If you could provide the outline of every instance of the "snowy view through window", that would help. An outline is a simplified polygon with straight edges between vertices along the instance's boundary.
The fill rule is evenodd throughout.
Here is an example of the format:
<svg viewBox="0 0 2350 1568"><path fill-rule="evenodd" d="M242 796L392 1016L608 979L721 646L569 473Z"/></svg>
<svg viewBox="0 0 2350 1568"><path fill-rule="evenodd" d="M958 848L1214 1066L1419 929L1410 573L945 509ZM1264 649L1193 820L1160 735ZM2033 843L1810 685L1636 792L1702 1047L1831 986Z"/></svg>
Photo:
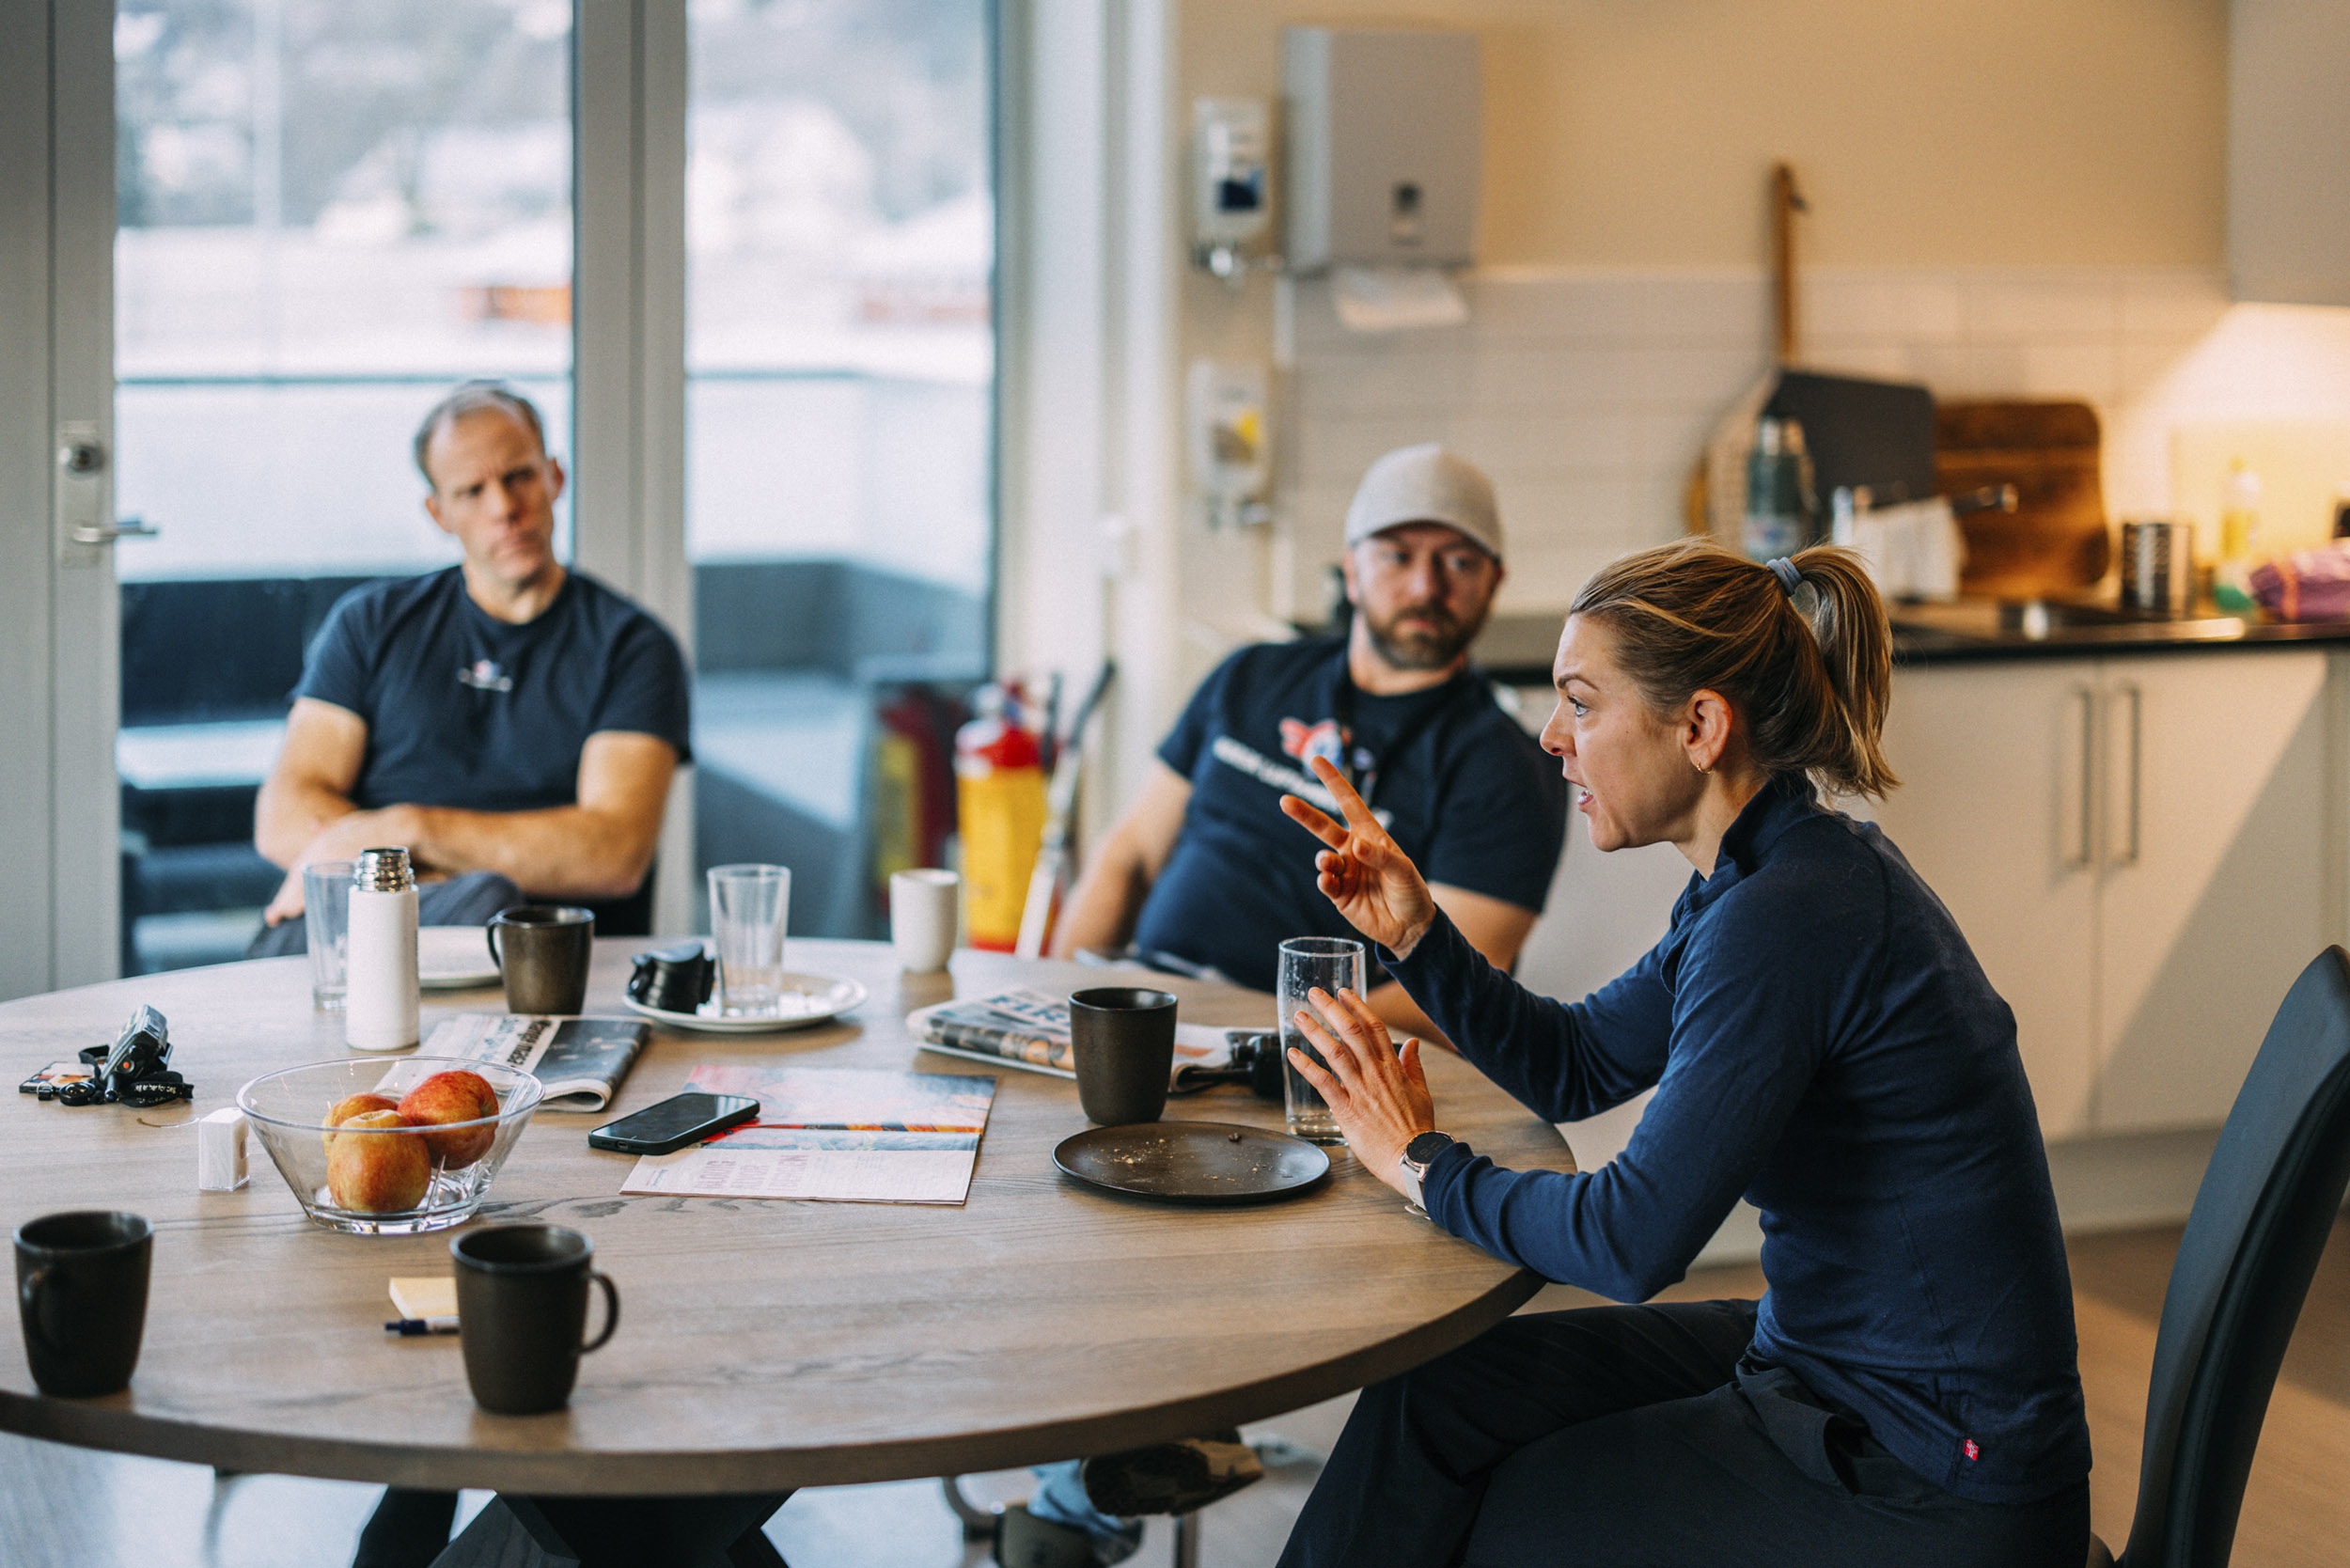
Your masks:
<svg viewBox="0 0 2350 1568"><path fill-rule="evenodd" d="M507 377L541 402L557 454L569 449L572 246L571 5L556 0L123 0L118 19L118 507L164 529L119 555L125 580L413 572L455 557L423 515L406 446L417 417L449 383L470 376ZM693 0L688 175L688 552L697 561L849 558L979 590L987 574L992 227L983 0Z"/></svg>
<svg viewBox="0 0 2350 1568"><path fill-rule="evenodd" d="M306 645L337 596L365 578L443 566L457 550L427 519L409 446L420 416L461 379L504 378L539 401L554 453L572 456L575 119L615 111L575 102L572 0L118 0L117 509L162 529L118 551L122 613L123 969L133 974L243 954L283 875L252 846L255 791L276 755ZM993 395L988 0L663 0L683 8L688 53L684 189L651 192L650 212L682 212L683 234L650 236L656 252L686 255L685 526L696 666L694 852L682 880L719 861L776 860L794 868L794 933L872 935L888 870L937 861L953 792L944 759L964 688L985 672Z"/></svg>

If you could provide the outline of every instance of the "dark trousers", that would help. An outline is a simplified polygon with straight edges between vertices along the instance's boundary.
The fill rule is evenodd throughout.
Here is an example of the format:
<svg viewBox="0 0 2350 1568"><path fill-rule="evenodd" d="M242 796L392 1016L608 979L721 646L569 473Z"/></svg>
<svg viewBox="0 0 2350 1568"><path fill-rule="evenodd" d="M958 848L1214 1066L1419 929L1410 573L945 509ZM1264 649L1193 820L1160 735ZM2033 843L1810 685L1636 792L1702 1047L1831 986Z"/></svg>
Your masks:
<svg viewBox="0 0 2350 1568"><path fill-rule="evenodd" d="M2074 1568L2086 1558L2090 1513L2085 1481L2038 1504L2005 1506L1963 1500L1918 1477L1873 1440L1860 1422L1824 1404L1786 1370L1740 1366L1754 1331L1752 1301L1601 1308L1511 1319L1456 1352L1363 1393L1279 1560L1282 1568L1543 1568L1707 1564L1707 1568L1906 1564L1933 1568Z"/></svg>

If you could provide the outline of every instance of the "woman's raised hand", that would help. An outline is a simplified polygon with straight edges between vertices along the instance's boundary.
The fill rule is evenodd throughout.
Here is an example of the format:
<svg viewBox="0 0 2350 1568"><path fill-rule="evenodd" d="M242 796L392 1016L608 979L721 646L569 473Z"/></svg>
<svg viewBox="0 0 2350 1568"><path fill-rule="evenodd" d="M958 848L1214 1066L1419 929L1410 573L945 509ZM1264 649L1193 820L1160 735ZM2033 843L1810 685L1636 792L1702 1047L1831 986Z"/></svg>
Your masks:
<svg viewBox="0 0 2350 1568"><path fill-rule="evenodd" d="M1343 813L1343 824L1296 795L1283 794L1281 809L1312 833L1327 847L1316 855L1319 888L1357 930L1399 957L1406 956L1433 921L1437 906L1416 867L1375 819L1365 802L1332 763L1318 755L1308 761Z"/></svg>

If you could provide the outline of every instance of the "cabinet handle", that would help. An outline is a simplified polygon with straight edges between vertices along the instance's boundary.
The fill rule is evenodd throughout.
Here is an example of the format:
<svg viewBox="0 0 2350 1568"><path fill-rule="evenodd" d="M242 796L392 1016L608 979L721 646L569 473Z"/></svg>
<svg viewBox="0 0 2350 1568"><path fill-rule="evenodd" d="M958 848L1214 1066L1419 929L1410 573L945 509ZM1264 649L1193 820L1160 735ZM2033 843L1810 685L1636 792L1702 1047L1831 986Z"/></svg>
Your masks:
<svg viewBox="0 0 2350 1568"><path fill-rule="evenodd" d="M2076 844L2062 855L2063 869L2081 871L2091 869L2095 854L2094 819L2093 757L2096 751L2096 708L2093 694L2087 686L2076 687L2070 696L2078 704L2080 750L2078 804L2075 825L2077 831Z"/></svg>
<svg viewBox="0 0 2350 1568"><path fill-rule="evenodd" d="M2132 868L2139 863L2142 846L2142 689L2134 682L2122 686L2117 694L2125 700L2128 725L2126 827L2126 848L2120 854L2109 856L2109 865Z"/></svg>

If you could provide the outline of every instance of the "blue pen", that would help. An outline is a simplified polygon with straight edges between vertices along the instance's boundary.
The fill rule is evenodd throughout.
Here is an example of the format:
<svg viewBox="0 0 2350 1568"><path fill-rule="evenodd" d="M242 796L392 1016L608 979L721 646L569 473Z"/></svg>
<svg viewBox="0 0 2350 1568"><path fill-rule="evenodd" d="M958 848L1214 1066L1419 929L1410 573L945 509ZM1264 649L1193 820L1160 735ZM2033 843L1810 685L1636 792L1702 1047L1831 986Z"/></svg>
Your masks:
<svg viewBox="0 0 2350 1568"><path fill-rule="evenodd" d="M391 1320L384 1325L385 1332L404 1337L419 1337L431 1335L455 1334L459 1332L459 1318L454 1315Z"/></svg>

